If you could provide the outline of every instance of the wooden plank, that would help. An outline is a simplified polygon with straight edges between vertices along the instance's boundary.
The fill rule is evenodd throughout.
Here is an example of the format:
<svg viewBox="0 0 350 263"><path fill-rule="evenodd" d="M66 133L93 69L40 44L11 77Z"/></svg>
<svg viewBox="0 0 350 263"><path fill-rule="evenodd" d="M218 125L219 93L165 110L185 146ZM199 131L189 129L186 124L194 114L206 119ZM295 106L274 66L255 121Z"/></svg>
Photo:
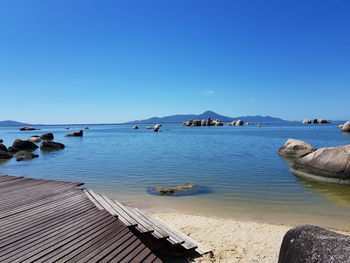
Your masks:
<svg viewBox="0 0 350 263"><path fill-rule="evenodd" d="M77 256L81 257L87 254L89 250L88 249L95 246L98 246L100 241L103 240L108 239L113 236L114 232L119 233L126 230L125 226L120 224L117 226L114 224L109 224L105 225L100 225L103 226L97 229L96 236L92 236L86 237L84 236L79 239L75 240L75 244L67 244L56 250L55 253L58 252L55 256L45 260L47 263L60 261L61 262L66 262L76 256L75 260L77 260Z"/></svg>
<svg viewBox="0 0 350 263"><path fill-rule="evenodd" d="M104 209L96 200L90 193L88 190L89 189L83 189L83 191L90 200L91 201L92 201L99 210L104 210Z"/></svg>
<svg viewBox="0 0 350 263"><path fill-rule="evenodd" d="M37 260L43 256L51 252L80 235L84 235L84 234L98 225L103 223L103 220L110 220L106 214L105 217L101 218L97 217L93 218L93 220L86 221L82 221L79 227L75 229L70 231L66 231L55 237L59 239L51 239L43 244L40 244L30 249L32 250L22 255L21 254L13 260L11 259L13 263L27 261L31 262Z"/></svg>
<svg viewBox="0 0 350 263"><path fill-rule="evenodd" d="M125 206L116 200L113 200L113 202L110 198L111 204L113 206L115 210L119 212L123 211L124 212L138 224L136 227L137 230L141 233L153 233L154 231L153 227L151 225L150 226L146 220L143 220L143 218L138 216L133 210L126 206Z"/></svg>
<svg viewBox="0 0 350 263"><path fill-rule="evenodd" d="M6 241L7 242L3 241L1 245L2 247L0 253L0 257L5 255L9 256L11 251L17 253L25 249L26 249L26 244L30 244L32 246L36 244L41 237L49 238L50 233L54 232L59 229L67 225L67 220L71 220L70 223L73 223L76 219L89 212L89 210L87 210L83 207L77 209L77 208L73 207L75 211L73 213L63 214L61 217L55 218L47 225L42 224L40 227L32 227L25 231L18 231L13 235L9 237ZM16 241L16 246L10 246L5 248L6 245L12 244Z"/></svg>
<svg viewBox="0 0 350 263"><path fill-rule="evenodd" d="M116 248L108 255L99 261L99 263L105 263L112 262L113 259L125 250L128 250L130 245L138 239L133 235L129 234L128 236L124 236L121 240L121 245ZM81 263L84 263L84 261L81 261ZM75 262L71 262L69 263L73 263Z"/></svg>
<svg viewBox="0 0 350 263"><path fill-rule="evenodd" d="M135 262L145 262L145 261L150 254L151 256L152 252L148 249L143 249L142 251L138 253L135 257L130 260L130 261Z"/></svg>
<svg viewBox="0 0 350 263"><path fill-rule="evenodd" d="M136 238L137 239L128 229L124 229L123 231L113 235L113 236L108 239L104 240L100 240L103 242L100 242L96 245L92 246L89 252L86 256L82 258L78 261L75 262L77 263L98 262L107 255L111 253L111 252L115 250L115 247L118 247L121 243L121 238L124 236L132 236Z"/></svg>

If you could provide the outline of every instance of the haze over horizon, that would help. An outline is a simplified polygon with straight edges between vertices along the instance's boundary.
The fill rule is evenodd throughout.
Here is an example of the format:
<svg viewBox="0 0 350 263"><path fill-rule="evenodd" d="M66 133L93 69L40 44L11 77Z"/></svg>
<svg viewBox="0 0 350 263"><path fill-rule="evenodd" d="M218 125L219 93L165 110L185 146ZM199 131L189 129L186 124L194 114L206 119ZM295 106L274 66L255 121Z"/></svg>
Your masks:
<svg viewBox="0 0 350 263"><path fill-rule="evenodd" d="M41 0L15 0L2 2L0 21L0 84L2 109L0 119L43 124L72 123L118 123L177 114L199 114L209 109L225 116L267 115L288 120L295 120L319 118L334 120L346 120L350 118L348 108L350 93L350 1L216 1L197 0L162 1L158 0L144 1L69 1L49 2Z"/></svg>

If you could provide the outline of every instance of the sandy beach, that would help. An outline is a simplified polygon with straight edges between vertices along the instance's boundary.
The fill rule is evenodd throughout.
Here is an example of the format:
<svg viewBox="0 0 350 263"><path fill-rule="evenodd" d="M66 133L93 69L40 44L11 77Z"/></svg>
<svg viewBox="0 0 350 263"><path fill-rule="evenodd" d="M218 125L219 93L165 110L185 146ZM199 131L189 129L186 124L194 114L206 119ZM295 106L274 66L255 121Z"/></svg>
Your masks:
<svg viewBox="0 0 350 263"><path fill-rule="evenodd" d="M284 235L292 226L242 221L230 219L180 213L153 213L152 215L156 216L170 225L175 227L191 237L205 246L213 250L213 255L195 259L195 262L204 262L231 263L235 262L240 263L270 263L277 262L280 246Z"/></svg>

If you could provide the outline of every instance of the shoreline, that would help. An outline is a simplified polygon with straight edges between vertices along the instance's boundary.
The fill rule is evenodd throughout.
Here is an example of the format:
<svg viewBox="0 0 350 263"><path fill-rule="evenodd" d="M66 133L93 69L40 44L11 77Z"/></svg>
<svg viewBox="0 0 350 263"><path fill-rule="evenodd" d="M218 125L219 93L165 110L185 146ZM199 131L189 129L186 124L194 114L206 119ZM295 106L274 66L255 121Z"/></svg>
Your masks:
<svg viewBox="0 0 350 263"><path fill-rule="evenodd" d="M259 222L225 218L214 216L197 215L189 213L179 212L162 212L151 212L152 215L160 219L171 226L175 227L182 232L213 251L212 255L205 255L195 260L195 262L227 263L231 262L246 263L273 263L277 262L281 244L284 236L286 232L295 226L290 225ZM327 229L349 235L350 231L341 231L328 228Z"/></svg>

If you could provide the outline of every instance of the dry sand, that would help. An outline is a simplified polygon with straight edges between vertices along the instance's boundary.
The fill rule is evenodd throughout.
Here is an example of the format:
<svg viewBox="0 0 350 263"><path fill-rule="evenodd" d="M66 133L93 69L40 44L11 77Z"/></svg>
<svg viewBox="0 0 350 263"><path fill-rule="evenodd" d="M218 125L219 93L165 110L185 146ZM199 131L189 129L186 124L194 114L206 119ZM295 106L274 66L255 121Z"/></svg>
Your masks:
<svg viewBox="0 0 350 263"><path fill-rule="evenodd" d="M179 213L153 213L153 215L159 218L171 226L173 226L180 230L205 246L213 250L213 255L195 259L195 262L200 262L235 263L276 263L278 260L279 249L284 235L288 230L292 228L291 226L272 224L252 222L204 216Z"/></svg>

